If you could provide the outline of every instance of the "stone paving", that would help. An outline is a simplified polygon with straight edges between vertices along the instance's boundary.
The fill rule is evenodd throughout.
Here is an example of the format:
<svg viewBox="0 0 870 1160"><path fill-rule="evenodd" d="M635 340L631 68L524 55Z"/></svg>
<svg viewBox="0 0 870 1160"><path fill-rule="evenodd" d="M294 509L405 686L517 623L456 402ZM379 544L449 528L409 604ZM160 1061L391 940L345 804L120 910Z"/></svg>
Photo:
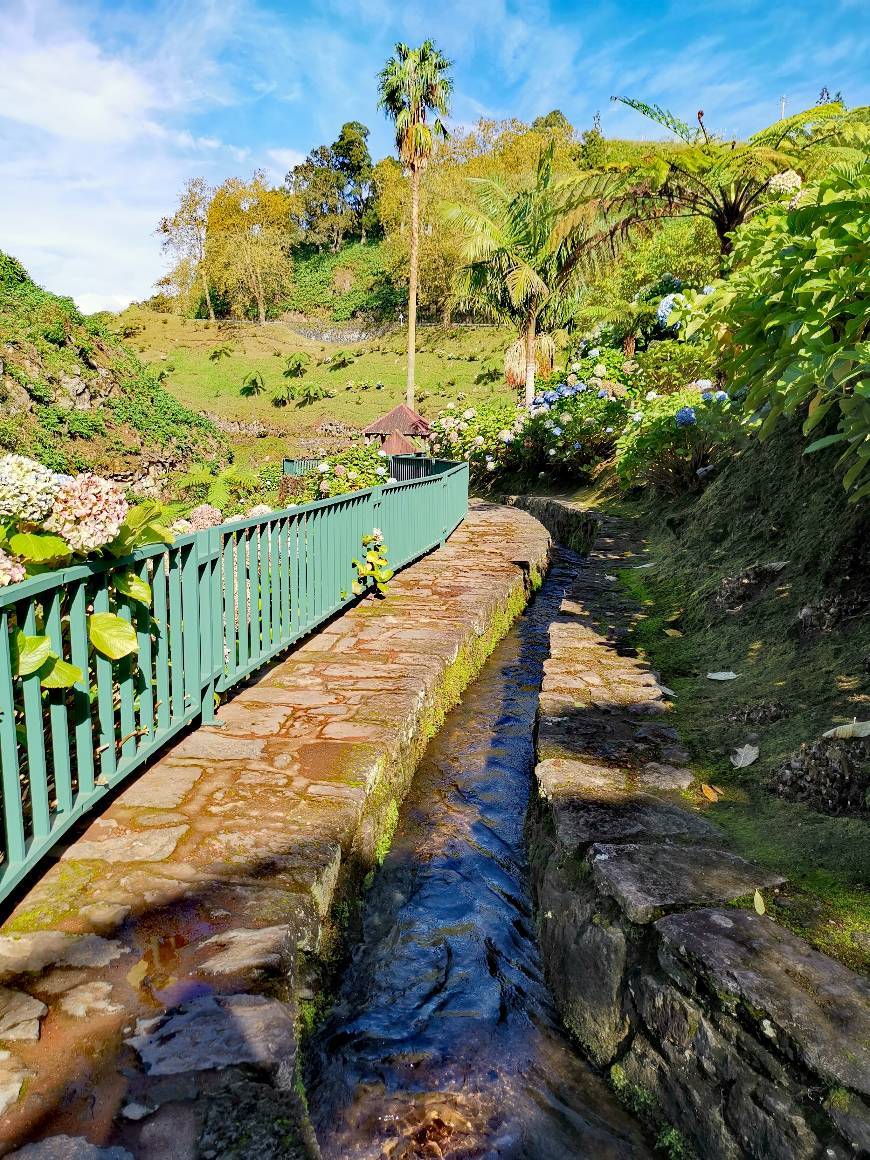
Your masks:
<svg viewBox="0 0 870 1160"><path fill-rule="evenodd" d="M668 718L670 693L630 646L629 629L640 612L617 583L619 569L643 567L649 561L631 524L604 518L595 547L550 629L551 646L539 704L536 777L539 800L529 824L541 948L552 988L568 1027L636 1112L679 1144L713 1160L753 1156L761 1160L842 1160L870 1152L870 986L865 980L754 910L726 905L782 883L782 878L728 851L722 834L704 818L688 756ZM565 503L558 521L589 518ZM539 516L555 531L545 508Z"/></svg>
<svg viewBox="0 0 870 1160"><path fill-rule="evenodd" d="M366 600L323 628L221 707L218 728L201 728L185 736L116 797L29 890L0 930L0 1153L38 1158L75 1157L312 1156L318 1154L294 1086L296 1007L334 936L330 913L336 900L353 896L378 856L425 743L527 599L534 578L546 569L550 538L540 523L521 511L478 502L445 547L397 575L385 601Z"/></svg>

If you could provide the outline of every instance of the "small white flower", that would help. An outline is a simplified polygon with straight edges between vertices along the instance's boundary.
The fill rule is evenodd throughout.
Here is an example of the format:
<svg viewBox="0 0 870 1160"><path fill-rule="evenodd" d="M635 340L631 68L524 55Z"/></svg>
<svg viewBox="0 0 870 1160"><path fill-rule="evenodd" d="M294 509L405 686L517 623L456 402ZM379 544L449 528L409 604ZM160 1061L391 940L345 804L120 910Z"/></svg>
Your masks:
<svg viewBox="0 0 870 1160"><path fill-rule="evenodd" d="M386 458L388 457L386 452L379 448L378 452L378 456L382 458Z"/></svg>
<svg viewBox="0 0 870 1160"><path fill-rule="evenodd" d="M473 408L467 408L463 413L463 419L470 420L476 417L477 411Z"/></svg>
<svg viewBox="0 0 870 1160"><path fill-rule="evenodd" d="M385 476L387 473L384 467L379 466L375 472L378 476Z"/></svg>
<svg viewBox="0 0 870 1160"><path fill-rule="evenodd" d="M550 456L555 456L556 452L556 449L552 448L548 451Z"/></svg>
<svg viewBox="0 0 870 1160"><path fill-rule="evenodd" d="M486 463L486 471L495 471L495 463L491 460Z"/></svg>
<svg viewBox="0 0 870 1160"><path fill-rule="evenodd" d="M318 466L318 471L323 474L329 473L330 469L329 464L325 462L321 462Z"/></svg>
<svg viewBox="0 0 870 1160"><path fill-rule="evenodd" d="M600 378L604 378L607 374L607 369L604 363L597 363L594 368L594 375Z"/></svg>
<svg viewBox="0 0 870 1160"><path fill-rule="evenodd" d="M506 429L502 429L498 434L497 438L503 443L508 444L513 441L514 436L512 432Z"/></svg>
<svg viewBox="0 0 870 1160"><path fill-rule="evenodd" d="M588 351L588 357L593 358L598 358L600 355L600 348L596 348Z"/></svg>
<svg viewBox="0 0 870 1160"><path fill-rule="evenodd" d="M643 417L642 412L638 411L631 414L631 419L634 423L638 423L642 421Z"/></svg>
<svg viewBox="0 0 870 1160"><path fill-rule="evenodd" d="M651 401L659 397L658 393L654 390L649 390L645 395L645 401Z"/></svg>
<svg viewBox="0 0 870 1160"><path fill-rule="evenodd" d="M474 437L473 442L475 446L482 446L484 443L484 439L480 434Z"/></svg>

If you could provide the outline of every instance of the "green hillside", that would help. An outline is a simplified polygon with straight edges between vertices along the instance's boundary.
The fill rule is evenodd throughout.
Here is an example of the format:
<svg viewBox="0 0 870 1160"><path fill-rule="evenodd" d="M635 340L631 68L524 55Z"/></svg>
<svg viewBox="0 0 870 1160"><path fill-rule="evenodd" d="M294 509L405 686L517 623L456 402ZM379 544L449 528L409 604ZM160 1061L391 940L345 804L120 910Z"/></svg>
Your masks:
<svg viewBox="0 0 870 1160"><path fill-rule="evenodd" d="M200 457L226 457L229 448L212 423L181 404L99 318L85 318L71 301L38 288L18 261L0 252L0 449L33 456L53 469L65 472L91 469L130 483L143 483L150 469L153 479Z"/></svg>

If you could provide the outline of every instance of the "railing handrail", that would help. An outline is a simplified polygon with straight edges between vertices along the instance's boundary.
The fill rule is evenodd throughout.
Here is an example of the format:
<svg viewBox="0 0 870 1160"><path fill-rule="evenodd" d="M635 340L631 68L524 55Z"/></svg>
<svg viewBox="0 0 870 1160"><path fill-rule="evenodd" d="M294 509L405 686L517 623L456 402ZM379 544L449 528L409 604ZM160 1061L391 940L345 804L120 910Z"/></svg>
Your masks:
<svg viewBox="0 0 870 1160"><path fill-rule="evenodd" d="M16 603L20 600L103 572L121 569L164 553L167 546L161 542L135 548L129 555L122 557L98 557L25 579L0 589L0 609ZM206 530L183 533L174 537L173 548L198 543L208 530L221 533L254 527L308 510L316 510L338 505L352 498L368 495L380 490L392 490L425 481L419 478L389 484L385 483L336 496L299 504L290 504L282 508L273 510L267 515L234 518ZM453 463L443 475L464 469L465 464Z"/></svg>
<svg viewBox="0 0 870 1160"><path fill-rule="evenodd" d="M229 520L216 527L179 536L171 543L142 546L123 558L99 557L23 580L0 590L0 900L7 895L72 824L180 731L196 721L214 720L215 696L240 683L351 602L357 573L352 558L363 556L361 537L380 526L388 544L390 566L396 571L443 543L468 512L468 464L433 460L431 474L273 510L266 515ZM39 671L21 676L13 669L11 632L20 629L29 636L48 635L53 654L78 668L82 675L70 689L42 690ZM89 643L90 612L115 612L134 626L138 651L115 663L93 650ZM129 570L152 587L151 608L137 603L114 585L111 575Z"/></svg>

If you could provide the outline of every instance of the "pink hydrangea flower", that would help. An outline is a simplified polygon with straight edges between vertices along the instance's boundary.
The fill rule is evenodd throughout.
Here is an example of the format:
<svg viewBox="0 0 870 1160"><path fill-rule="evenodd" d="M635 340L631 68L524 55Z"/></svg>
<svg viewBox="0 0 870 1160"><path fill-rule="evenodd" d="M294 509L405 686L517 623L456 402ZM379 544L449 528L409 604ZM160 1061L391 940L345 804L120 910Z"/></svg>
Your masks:
<svg viewBox="0 0 870 1160"><path fill-rule="evenodd" d="M19 582L25 578L25 570L22 564L1 550L0 551L0 587L4 587Z"/></svg>
<svg viewBox="0 0 870 1160"><path fill-rule="evenodd" d="M199 505L190 512L187 518L192 531L199 531L218 526L223 522L223 516L221 510L207 503Z"/></svg>
<svg viewBox="0 0 870 1160"><path fill-rule="evenodd" d="M61 536L74 552L84 554L98 549L112 542L117 536L129 509L121 487L116 483L93 473L83 473L65 480L58 489L52 508L44 525L46 530Z"/></svg>

